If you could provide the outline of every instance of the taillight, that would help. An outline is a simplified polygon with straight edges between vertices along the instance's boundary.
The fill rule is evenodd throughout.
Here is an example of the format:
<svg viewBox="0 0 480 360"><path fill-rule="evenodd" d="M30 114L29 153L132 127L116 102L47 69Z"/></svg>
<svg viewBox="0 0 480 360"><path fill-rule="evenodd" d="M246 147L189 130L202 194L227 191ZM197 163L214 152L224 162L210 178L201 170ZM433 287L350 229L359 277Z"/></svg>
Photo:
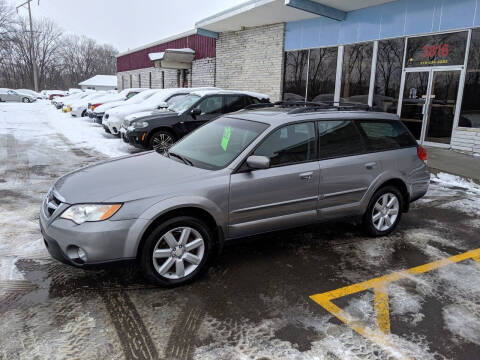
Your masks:
<svg viewBox="0 0 480 360"><path fill-rule="evenodd" d="M421 160L425 163L427 163L428 156L427 152L422 146L418 145L417 146L417 154L420 160Z"/></svg>
<svg viewBox="0 0 480 360"><path fill-rule="evenodd" d="M97 107L103 104L101 103L96 103L98 104L93 104L91 107L92 112L96 107Z"/></svg>

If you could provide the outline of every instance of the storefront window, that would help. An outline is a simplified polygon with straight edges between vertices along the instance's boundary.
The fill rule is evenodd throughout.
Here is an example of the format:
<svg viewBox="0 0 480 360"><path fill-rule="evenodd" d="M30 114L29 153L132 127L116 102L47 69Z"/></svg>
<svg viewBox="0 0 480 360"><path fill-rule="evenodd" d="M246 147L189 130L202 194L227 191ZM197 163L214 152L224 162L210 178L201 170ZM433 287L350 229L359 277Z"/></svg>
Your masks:
<svg viewBox="0 0 480 360"><path fill-rule="evenodd" d="M476 29L472 31L467 70L463 95L461 115L460 116L458 126L472 128L480 128L480 103L479 99L480 89L480 29Z"/></svg>
<svg viewBox="0 0 480 360"><path fill-rule="evenodd" d="M283 96L283 100L288 101L304 101L306 93L307 80L308 50L301 51L296 51L286 52L285 57L284 83Z"/></svg>
<svg viewBox="0 0 480 360"><path fill-rule="evenodd" d="M404 38L396 39L381 41L378 44L378 49L376 70L375 87L373 101L373 107L377 110L396 114L397 110L402 72L404 48Z"/></svg>
<svg viewBox="0 0 480 360"><path fill-rule="evenodd" d="M407 38L407 48L406 67L423 67L436 66L459 65L463 65L464 61L468 32L460 32L427 36Z"/></svg>
<svg viewBox="0 0 480 360"><path fill-rule="evenodd" d="M314 49L310 50L309 62L308 85L308 93L307 97L308 101L318 102L325 101L334 101L336 74L337 57L338 47L333 48L328 48Z"/></svg>
<svg viewBox="0 0 480 360"><path fill-rule="evenodd" d="M368 99L371 70L373 43L363 43L361 44L357 44L345 46L344 52L342 78L341 95L340 101L345 101L363 103L368 104Z"/></svg>

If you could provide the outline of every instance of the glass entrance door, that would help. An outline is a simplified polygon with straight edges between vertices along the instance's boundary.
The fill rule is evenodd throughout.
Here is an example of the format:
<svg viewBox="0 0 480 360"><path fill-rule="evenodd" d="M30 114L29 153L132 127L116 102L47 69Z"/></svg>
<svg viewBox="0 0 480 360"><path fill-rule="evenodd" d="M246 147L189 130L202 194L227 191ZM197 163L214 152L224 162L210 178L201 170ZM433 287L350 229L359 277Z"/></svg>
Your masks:
<svg viewBox="0 0 480 360"><path fill-rule="evenodd" d="M421 141L422 131L428 91L429 77L430 71L423 71L421 72L407 72L405 75L405 79L403 97L401 109L401 119L405 125L406 125L417 140Z"/></svg>
<svg viewBox="0 0 480 360"><path fill-rule="evenodd" d="M424 141L436 143L450 144L457 104L457 97L460 79L460 71L432 71L433 78L431 86L428 116L426 120L426 125Z"/></svg>
<svg viewBox="0 0 480 360"><path fill-rule="evenodd" d="M457 98L460 80L461 70L444 70L430 69L419 71L407 71L405 74L403 96L401 108L401 119L420 143L428 142L435 144L450 144L457 105Z"/></svg>

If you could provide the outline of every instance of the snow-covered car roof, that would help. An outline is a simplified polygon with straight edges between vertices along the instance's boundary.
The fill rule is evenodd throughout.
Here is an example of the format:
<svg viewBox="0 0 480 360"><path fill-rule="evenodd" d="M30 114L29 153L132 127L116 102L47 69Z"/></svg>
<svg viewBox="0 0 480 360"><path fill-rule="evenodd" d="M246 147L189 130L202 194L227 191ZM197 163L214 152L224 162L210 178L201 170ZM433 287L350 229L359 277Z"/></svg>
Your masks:
<svg viewBox="0 0 480 360"><path fill-rule="evenodd" d="M225 90L217 89L219 90L208 90L194 91L190 93L202 97L209 95L217 94L224 95L236 95L241 94L246 95L257 98L260 100L267 100L269 99L269 95L248 91Z"/></svg>

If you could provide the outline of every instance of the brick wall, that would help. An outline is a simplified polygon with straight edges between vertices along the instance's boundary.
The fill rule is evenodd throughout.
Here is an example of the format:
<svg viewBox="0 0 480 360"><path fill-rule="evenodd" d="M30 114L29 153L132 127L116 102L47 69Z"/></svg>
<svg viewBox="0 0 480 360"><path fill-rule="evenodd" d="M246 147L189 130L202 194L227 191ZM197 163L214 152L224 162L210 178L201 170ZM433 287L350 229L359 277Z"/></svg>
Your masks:
<svg viewBox="0 0 480 360"><path fill-rule="evenodd" d="M227 89L238 90L247 90L261 92L269 95L272 101L281 100L284 48L284 23L252 28L240 31L220 33L216 47L216 86Z"/></svg>
<svg viewBox="0 0 480 360"><path fill-rule="evenodd" d="M117 73L117 86L119 90L126 88L133 87L137 87L150 88L150 73L152 78L152 89L158 89L162 88L162 77L165 78L163 82L166 88L178 87L177 82L178 81L177 74L177 70L173 69L165 69L163 70L152 67L143 69L121 72ZM132 75L132 86L130 86L130 75ZM124 85L122 88L122 76L124 80ZM140 73L140 84L138 77Z"/></svg>
<svg viewBox="0 0 480 360"><path fill-rule="evenodd" d="M480 155L480 129L472 129L458 128L453 130L451 145L453 150L458 150L466 152L473 154Z"/></svg>
<svg viewBox="0 0 480 360"><path fill-rule="evenodd" d="M215 58L208 58L204 59L193 61L192 66L192 70L191 74L192 80L192 87L196 87L215 86Z"/></svg>

